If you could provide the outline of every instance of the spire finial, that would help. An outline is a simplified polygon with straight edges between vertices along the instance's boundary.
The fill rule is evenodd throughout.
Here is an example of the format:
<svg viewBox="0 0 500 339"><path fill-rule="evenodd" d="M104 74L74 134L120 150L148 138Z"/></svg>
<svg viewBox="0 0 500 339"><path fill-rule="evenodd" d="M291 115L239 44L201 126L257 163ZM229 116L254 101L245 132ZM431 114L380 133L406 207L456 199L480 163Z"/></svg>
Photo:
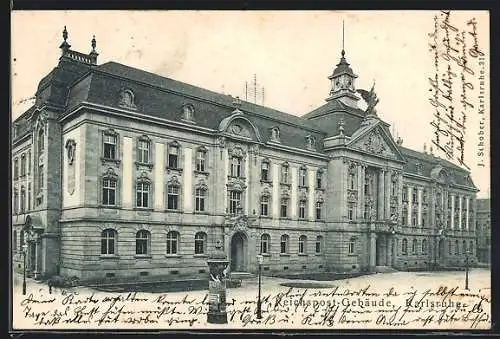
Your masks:
<svg viewBox="0 0 500 339"><path fill-rule="evenodd" d="M95 35L93 35L93 39L91 41L92 51L95 51L96 45Z"/></svg>
<svg viewBox="0 0 500 339"><path fill-rule="evenodd" d="M344 134L344 120L345 119L341 118L338 124L339 126L339 133L342 137Z"/></svg>
<svg viewBox="0 0 500 339"><path fill-rule="evenodd" d="M63 38L66 43L67 37L68 39L68 34L66 26L64 26L63 34Z"/></svg>
<svg viewBox="0 0 500 339"><path fill-rule="evenodd" d="M67 42L68 36L68 32L66 26L64 26L63 32L62 37L63 35L63 41L59 47L62 51L63 55L70 49L71 45Z"/></svg>

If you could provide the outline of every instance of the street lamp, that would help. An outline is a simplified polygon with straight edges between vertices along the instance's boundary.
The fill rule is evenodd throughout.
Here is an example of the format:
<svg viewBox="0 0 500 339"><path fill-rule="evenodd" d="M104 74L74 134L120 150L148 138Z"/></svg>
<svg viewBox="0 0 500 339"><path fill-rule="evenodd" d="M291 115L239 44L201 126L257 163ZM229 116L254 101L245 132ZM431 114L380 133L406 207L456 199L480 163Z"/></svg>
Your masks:
<svg viewBox="0 0 500 339"><path fill-rule="evenodd" d="M23 257L23 275L22 294L25 295L26 295L26 257L27 245L25 244L22 245Z"/></svg>
<svg viewBox="0 0 500 339"><path fill-rule="evenodd" d="M258 291L257 310L257 319L262 319L261 304L261 269L263 261L263 257L261 253L257 256L258 260L259 269L258 274Z"/></svg>
<svg viewBox="0 0 500 339"><path fill-rule="evenodd" d="M468 281L469 283L469 256L470 252L467 250L465 254L466 254L466 258L465 263L466 267L465 284L465 289L468 290L469 290Z"/></svg>

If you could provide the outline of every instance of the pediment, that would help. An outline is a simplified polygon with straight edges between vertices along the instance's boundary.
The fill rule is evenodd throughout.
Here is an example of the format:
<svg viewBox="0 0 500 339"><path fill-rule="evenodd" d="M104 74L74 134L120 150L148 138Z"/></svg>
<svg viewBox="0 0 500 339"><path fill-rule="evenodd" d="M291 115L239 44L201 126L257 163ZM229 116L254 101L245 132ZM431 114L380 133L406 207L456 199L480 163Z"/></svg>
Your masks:
<svg viewBox="0 0 500 339"><path fill-rule="evenodd" d="M349 142L348 147L354 149L376 156L404 162L406 161L403 155L402 155L394 141L390 135L380 124L377 124L362 132Z"/></svg>
<svg viewBox="0 0 500 339"><path fill-rule="evenodd" d="M260 134L258 130L254 124L245 116L241 112L237 112L232 115L222 120L218 127L219 132L226 136L231 137L238 139L246 139L261 142Z"/></svg>

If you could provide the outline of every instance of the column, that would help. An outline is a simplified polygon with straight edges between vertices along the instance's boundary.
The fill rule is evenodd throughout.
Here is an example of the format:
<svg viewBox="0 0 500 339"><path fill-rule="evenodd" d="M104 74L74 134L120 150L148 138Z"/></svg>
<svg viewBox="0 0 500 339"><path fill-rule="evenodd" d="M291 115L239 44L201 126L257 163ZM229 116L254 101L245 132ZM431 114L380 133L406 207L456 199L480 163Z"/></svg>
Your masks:
<svg viewBox="0 0 500 339"><path fill-rule="evenodd" d="M398 184L398 192L397 190L398 198L398 205L397 209L398 217L398 222L401 222L402 218L402 212L403 204L402 200L403 186L403 177L402 173L398 173L398 178L397 176Z"/></svg>
<svg viewBox="0 0 500 339"><path fill-rule="evenodd" d="M370 269L372 270L375 268L376 264L376 240L377 236L374 232L370 233Z"/></svg>
<svg viewBox="0 0 500 339"><path fill-rule="evenodd" d="M386 260L386 266L392 266L392 235L388 235L386 238L386 255L387 253Z"/></svg>
<svg viewBox="0 0 500 339"><path fill-rule="evenodd" d="M377 203L378 207L377 220L383 219L384 217L384 185L384 173L385 173L384 169L380 169L378 183L378 199Z"/></svg>
<svg viewBox="0 0 500 339"><path fill-rule="evenodd" d="M385 174L385 219L388 220L390 219L390 215L391 187L391 181L392 171L388 170Z"/></svg>
<svg viewBox="0 0 500 339"><path fill-rule="evenodd" d="M454 229L454 220L455 202L455 196L454 194L450 194L451 198L451 223L450 228L453 229Z"/></svg>
<svg viewBox="0 0 500 339"><path fill-rule="evenodd" d="M412 187L409 185L408 184L407 190L408 204L407 215L407 219L408 225L411 225L412 209Z"/></svg>
<svg viewBox="0 0 500 339"><path fill-rule="evenodd" d="M363 217L363 207L364 203L363 196L363 187L364 182L362 181L363 165L359 164L358 163L357 172L357 190L358 194L357 199L358 204L357 207L357 218L360 219Z"/></svg>
<svg viewBox="0 0 500 339"><path fill-rule="evenodd" d="M164 144L160 143L155 143L155 147L154 149L155 153L154 174L154 203L155 209L160 211L164 210L164 149Z"/></svg>
<svg viewBox="0 0 500 339"><path fill-rule="evenodd" d="M461 229L462 229L462 212L463 208L462 204L463 196L458 194L459 204L458 227L456 228Z"/></svg>
<svg viewBox="0 0 500 339"><path fill-rule="evenodd" d="M245 215L250 215L250 198L249 200L251 186L249 185L250 175L251 177L250 164L251 159L250 156L248 149L245 155L245 167L244 171L245 175L245 185L246 187L245 192L245 196L244 211Z"/></svg>
<svg viewBox="0 0 500 339"><path fill-rule="evenodd" d="M132 189L134 181L133 177L132 148L132 138L128 137L123 137L123 167L122 190L122 202L124 208L133 208L133 189Z"/></svg>
<svg viewBox="0 0 500 339"><path fill-rule="evenodd" d="M227 186L228 182L229 166L229 156L227 148L221 148L223 164L223 170L222 168L224 186L223 187L223 200L222 204L223 208L222 209L223 213L227 213L229 212L228 199L228 191Z"/></svg>
<svg viewBox="0 0 500 339"><path fill-rule="evenodd" d="M183 186L183 190L184 204L183 208L184 212L189 213L193 213L193 196L192 192L193 180L193 171L192 167L193 161L193 153L191 148L184 148L184 165Z"/></svg>
<svg viewBox="0 0 500 339"><path fill-rule="evenodd" d="M309 207L309 211L308 216L309 214L309 220L315 220L315 213L314 213L316 201L315 196L315 180L316 168L312 167L308 167L308 179L309 185L308 183L309 188L308 190L309 195L308 199Z"/></svg>
<svg viewBox="0 0 500 339"><path fill-rule="evenodd" d="M422 191L423 191L422 187L418 187L417 190L418 207L417 218L417 225L420 226L422 225Z"/></svg>
<svg viewBox="0 0 500 339"><path fill-rule="evenodd" d="M38 277L40 265L39 267L39 261L40 257L39 252L40 248L38 239L37 238L34 242L35 259L34 268L34 277L35 279Z"/></svg>
<svg viewBox="0 0 500 339"><path fill-rule="evenodd" d="M466 230L469 230L469 219L470 221L469 214L470 199L468 196L466 199L466 224L465 226Z"/></svg>

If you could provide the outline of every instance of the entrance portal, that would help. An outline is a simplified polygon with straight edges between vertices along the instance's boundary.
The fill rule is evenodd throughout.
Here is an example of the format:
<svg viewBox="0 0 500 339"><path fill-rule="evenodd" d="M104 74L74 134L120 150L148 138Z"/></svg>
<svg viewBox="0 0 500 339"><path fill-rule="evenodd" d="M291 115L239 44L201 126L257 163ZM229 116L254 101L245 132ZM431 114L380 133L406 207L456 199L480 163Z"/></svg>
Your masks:
<svg viewBox="0 0 500 339"><path fill-rule="evenodd" d="M384 235L380 235L380 233L377 237L376 242L376 266L386 266L388 265L387 258L387 250L388 252L387 243L387 237Z"/></svg>
<svg viewBox="0 0 500 339"><path fill-rule="evenodd" d="M245 234L238 232L233 235L231 241L231 245L230 268L232 272L245 272L247 269L247 239Z"/></svg>

